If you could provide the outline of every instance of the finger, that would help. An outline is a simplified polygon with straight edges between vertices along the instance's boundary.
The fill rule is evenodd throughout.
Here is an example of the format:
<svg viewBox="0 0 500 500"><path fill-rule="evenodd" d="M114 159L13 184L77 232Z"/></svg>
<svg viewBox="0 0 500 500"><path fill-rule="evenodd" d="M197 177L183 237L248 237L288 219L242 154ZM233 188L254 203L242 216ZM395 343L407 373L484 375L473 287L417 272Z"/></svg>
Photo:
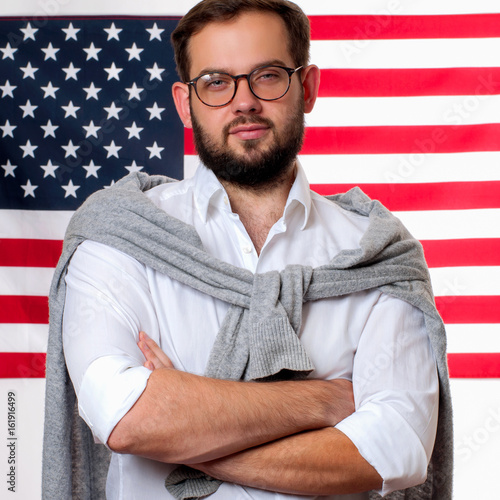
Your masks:
<svg viewBox="0 0 500 500"><path fill-rule="evenodd" d="M170 368L174 368L174 367L171 361L154 340L149 337L145 332L140 332L139 336L140 340L140 344L142 343L143 345L141 349L147 360L152 361L156 368L163 367Z"/></svg>

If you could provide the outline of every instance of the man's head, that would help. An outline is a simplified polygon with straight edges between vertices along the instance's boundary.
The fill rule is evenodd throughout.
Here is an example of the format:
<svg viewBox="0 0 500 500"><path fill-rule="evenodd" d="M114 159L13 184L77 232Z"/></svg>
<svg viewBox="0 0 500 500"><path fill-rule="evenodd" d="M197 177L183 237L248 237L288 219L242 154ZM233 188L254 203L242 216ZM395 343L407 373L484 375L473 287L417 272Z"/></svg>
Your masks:
<svg viewBox="0 0 500 500"><path fill-rule="evenodd" d="M280 181L288 175L301 148L304 129L304 113L312 110L317 94L319 71L316 66L308 66L309 28L307 17L293 4L284 0L204 0L190 11L175 30L173 36L177 64L183 82L174 83L173 94L177 109L185 126L193 128L196 148L204 164L213 170L220 179L238 185L256 188L264 188ZM274 85L279 71L284 87L279 86L284 92L276 95L267 86ZM232 90L222 100L219 95L228 85ZM207 80L211 96L203 95ZM293 38L297 32L300 40L296 42ZM259 68L269 68L261 73ZM289 24L296 26L292 31Z"/></svg>
<svg viewBox="0 0 500 500"><path fill-rule="evenodd" d="M190 75L190 67L191 61L189 47L190 39L210 23L219 23L232 20L244 13L250 12L273 13L281 17L286 27L288 48L294 59L294 67L302 66L306 67L309 61L310 33L310 27L308 18L296 4L286 0L203 0L192 8L181 20L172 34L172 42L174 49L174 54L178 73L182 81L186 83L194 77Z"/></svg>

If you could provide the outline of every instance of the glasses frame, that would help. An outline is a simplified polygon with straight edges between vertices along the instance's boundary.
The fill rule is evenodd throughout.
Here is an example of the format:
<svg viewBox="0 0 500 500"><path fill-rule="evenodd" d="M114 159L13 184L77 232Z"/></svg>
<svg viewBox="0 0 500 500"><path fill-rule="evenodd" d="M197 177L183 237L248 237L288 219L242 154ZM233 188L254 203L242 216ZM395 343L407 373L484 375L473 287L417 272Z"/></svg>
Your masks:
<svg viewBox="0 0 500 500"><path fill-rule="evenodd" d="M300 66L295 69L278 65L265 65L256 68L247 74L234 75L224 72L207 72L185 83L193 88L199 100L205 105L209 107L222 107L226 106L232 102L236 94L238 87L238 83L240 79L244 78L246 79L250 90L254 96L260 100L267 101L274 101L283 97L289 90L291 83L291 79L294 74L304 67ZM259 97L254 91L251 84L251 78L254 73L265 68L279 68L286 71L289 79L287 88L279 97L268 99ZM208 104L202 100L197 91L197 81L203 77L212 74L225 75L234 80L234 91L232 96L226 103L214 105L212 104Z"/></svg>

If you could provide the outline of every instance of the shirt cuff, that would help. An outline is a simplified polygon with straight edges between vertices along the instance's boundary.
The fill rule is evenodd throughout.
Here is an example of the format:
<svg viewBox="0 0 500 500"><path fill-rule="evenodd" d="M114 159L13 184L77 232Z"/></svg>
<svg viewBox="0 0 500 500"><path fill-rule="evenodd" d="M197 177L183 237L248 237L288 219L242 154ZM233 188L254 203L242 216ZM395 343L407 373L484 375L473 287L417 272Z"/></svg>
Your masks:
<svg viewBox="0 0 500 500"><path fill-rule="evenodd" d="M422 483L426 480L428 463L425 450L420 440L411 427L398 412L389 406L369 402L345 419L337 424L336 428L345 434L354 444L363 458L375 468L383 480L382 489L376 491L383 497L393 491L407 488Z"/></svg>
<svg viewBox="0 0 500 500"><path fill-rule="evenodd" d="M101 443L106 444L110 434L116 425L135 403L146 387L148 379L152 372L143 366L130 366L130 360L121 356L104 356L92 362L85 373L78 396L78 406L80 415L90 428L96 441Z"/></svg>

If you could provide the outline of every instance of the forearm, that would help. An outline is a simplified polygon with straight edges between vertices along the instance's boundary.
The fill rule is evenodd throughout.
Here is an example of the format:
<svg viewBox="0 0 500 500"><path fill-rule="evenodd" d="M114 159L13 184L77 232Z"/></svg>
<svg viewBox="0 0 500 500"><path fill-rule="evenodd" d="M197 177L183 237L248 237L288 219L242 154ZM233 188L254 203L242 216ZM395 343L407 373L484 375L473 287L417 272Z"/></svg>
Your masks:
<svg viewBox="0 0 500 500"><path fill-rule="evenodd" d="M332 427L305 432L286 437L273 442L246 450L230 456L204 463L191 466L221 480L255 488L297 495L316 495L349 494L381 488L382 480L378 473L359 453L357 449L345 435Z"/></svg>
<svg viewBox="0 0 500 500"><path fill-rule="evenodd" d="M109 437L108 444L114 451L139 455L170 463L191 463L211 460L306 430L333 425L352 412L351 402L346 402L341 384L336 388L332 382L322 381L283 382L263 383L226 381L201 377L171 369L157 369L151 375L146 389L136 403L117 425Z"/></svg>

